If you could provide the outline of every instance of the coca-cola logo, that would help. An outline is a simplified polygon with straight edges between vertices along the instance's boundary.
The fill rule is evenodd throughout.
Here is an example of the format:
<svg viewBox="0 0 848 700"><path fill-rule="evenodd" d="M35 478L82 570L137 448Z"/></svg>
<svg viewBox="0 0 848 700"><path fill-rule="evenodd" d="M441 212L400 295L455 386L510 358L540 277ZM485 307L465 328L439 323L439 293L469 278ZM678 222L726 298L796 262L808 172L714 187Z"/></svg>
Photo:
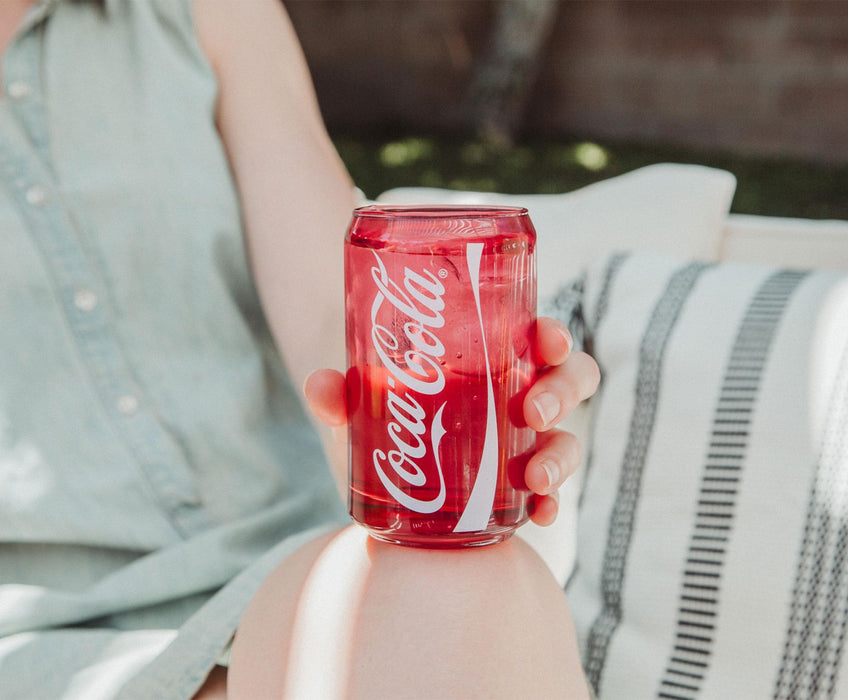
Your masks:
<svg viewBox="0 0 848 700"><path fill-rule="evenodd" d="M386 407L393 420L386 425L387 435L395 447L386 451L375 449L372 454L373 464L380 480L391 496L404 507L419 513L437 512L445 502L446 492L444 476L439 459L439 444L446 431L442 424L444 401L431 418L411 392L428 396L437 396L445 388L445 376L439 360L445 353L445 347L433 330L444 327L445 288L436 275L427 270L417 271L404 267L402 285L391 279L381 257L374 251L377 265L370 270L378 291L371 307L371 338L376 352L388 373L387 382ZM431 499L417 498L399 487L388 471L410 487L420 488L426 485L428 476L419 465L431 449L439 480L438 493ZM387 302L393 309L382 315L391 319L391 329L380 323L381 309ZM402 327L403 339L395 334Z"/></svg>

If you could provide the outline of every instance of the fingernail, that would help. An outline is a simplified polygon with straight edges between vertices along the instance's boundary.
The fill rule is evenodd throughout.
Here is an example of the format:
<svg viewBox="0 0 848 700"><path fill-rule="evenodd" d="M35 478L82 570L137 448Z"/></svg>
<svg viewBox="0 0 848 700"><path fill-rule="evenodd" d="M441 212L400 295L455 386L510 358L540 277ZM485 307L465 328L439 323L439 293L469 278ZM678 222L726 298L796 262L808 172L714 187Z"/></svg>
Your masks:
<svg viewBox="0 0 848 700"><path fill-rule="evenodd" d="M550 460L545 460L541 462L541 466L545 473L547 478L547 484L544 491L547 495L559 480L559 468L557 464Z"/></svg>
<svg viewBox="0 0 848 700"><path fill-rule="evenodd" d="M302 395L307 396L308 398L307 390L307 386L312 376L318 370L313 370L306 376L302 383L301 388Z"/></svg>
<svg viewBox="0 0 848 700"><path fill-rule="evenodd" d="M549 392L544 392L533 398L532 403L537 410L542 420L544 426L546 426L554 421L558 415L561 407L559 399L553 394Z"/></svg>
<svg viewBox="0 0 848 700"><path fill-rule="evenodd" d="M567 327L563 326L558 326L557 329L560 334L564 339L567 345L569 352L573 346L573 338L570 332Z"/></svg>

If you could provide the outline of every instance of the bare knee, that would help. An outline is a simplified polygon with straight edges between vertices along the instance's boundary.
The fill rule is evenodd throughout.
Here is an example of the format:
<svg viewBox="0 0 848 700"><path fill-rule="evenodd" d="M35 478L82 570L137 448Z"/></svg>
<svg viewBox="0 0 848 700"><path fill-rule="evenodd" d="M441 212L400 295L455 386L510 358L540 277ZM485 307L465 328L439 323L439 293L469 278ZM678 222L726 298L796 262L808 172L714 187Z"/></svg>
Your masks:
<svg viewBox="0 0 848 700"><path fill-rule="evenodd" d="M362 697L410 697L410 687L422 698L553 698L580 697L585 690L571 619L565 596L542 560L522 540L514 538L504 543L473 550L433 552L373 544L381 556L374 558L373 584L362 599L359 637L364 649L351 673L351 686Z"/></svg>
<svg viewBox="0 0 848 700"><path fill-rule="evenodd" d="M230 697L414 698L585 697L585 684L579 664L571 619L563 593L539 557L522 540L462 552L412 549L374 542L354 527L312 543L297 554L268 580L249 608L236 639L230 673Z"/></svg>

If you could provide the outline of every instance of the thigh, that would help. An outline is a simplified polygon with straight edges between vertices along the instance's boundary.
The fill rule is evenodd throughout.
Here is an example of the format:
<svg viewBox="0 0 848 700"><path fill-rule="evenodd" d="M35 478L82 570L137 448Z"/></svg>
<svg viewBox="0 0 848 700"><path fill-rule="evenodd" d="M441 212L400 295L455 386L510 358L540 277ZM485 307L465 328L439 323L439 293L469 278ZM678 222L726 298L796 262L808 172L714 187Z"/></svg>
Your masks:
<svg viewBox="0 0 848 700"><path fill-rule="evenodd" d="M318 539L295 553L266 581L248 608L235 639L227 687L231 698L300 697L343 698L504 698L529 697L552 698L586 698L586 687L579 661L573 628L564 593L537 554L517 537L497 545L462 551L421 550L380 543L366 537L360 528L351 527Z"/></svg>

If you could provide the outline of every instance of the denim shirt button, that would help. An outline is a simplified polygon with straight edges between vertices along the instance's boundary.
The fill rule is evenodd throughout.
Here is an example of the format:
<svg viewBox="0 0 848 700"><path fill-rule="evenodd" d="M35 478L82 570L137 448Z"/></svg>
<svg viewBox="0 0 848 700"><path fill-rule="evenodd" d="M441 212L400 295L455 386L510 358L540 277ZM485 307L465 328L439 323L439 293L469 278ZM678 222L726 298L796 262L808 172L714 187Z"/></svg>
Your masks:
<svg viewBox="0 0 848 700"><path fill-rule="evenodd" d="M44 187L37 185L32 185L26 190L25 195L26 200L30 205L39 207L45 205L47 198L47 193Z"/></svg>
<svg viewBox="0 0 848 700"><path fill-rule="evenodd" d="M131 416L135 414L139 407L139 402L137 398L130 394L119 396L116 402L116 407L120 413L126 416Z"/></svg>
<svg viewBox="0 0 848 700"><path fill-rule="evenodd" d="M7 93L12 99L17 100L25 99L27 97L31 94L31 88L29 83L19 80L15 80L10 83L7 88Z"/></svg>
<svg viewBox="0 0 848 700"><path fill-rule="evenodd" d="M74 304L79 310L87 312L93 311L96 307L98 303L98 297L93 291L85 287L81 287L76 290L73 298Z"/></svg>

